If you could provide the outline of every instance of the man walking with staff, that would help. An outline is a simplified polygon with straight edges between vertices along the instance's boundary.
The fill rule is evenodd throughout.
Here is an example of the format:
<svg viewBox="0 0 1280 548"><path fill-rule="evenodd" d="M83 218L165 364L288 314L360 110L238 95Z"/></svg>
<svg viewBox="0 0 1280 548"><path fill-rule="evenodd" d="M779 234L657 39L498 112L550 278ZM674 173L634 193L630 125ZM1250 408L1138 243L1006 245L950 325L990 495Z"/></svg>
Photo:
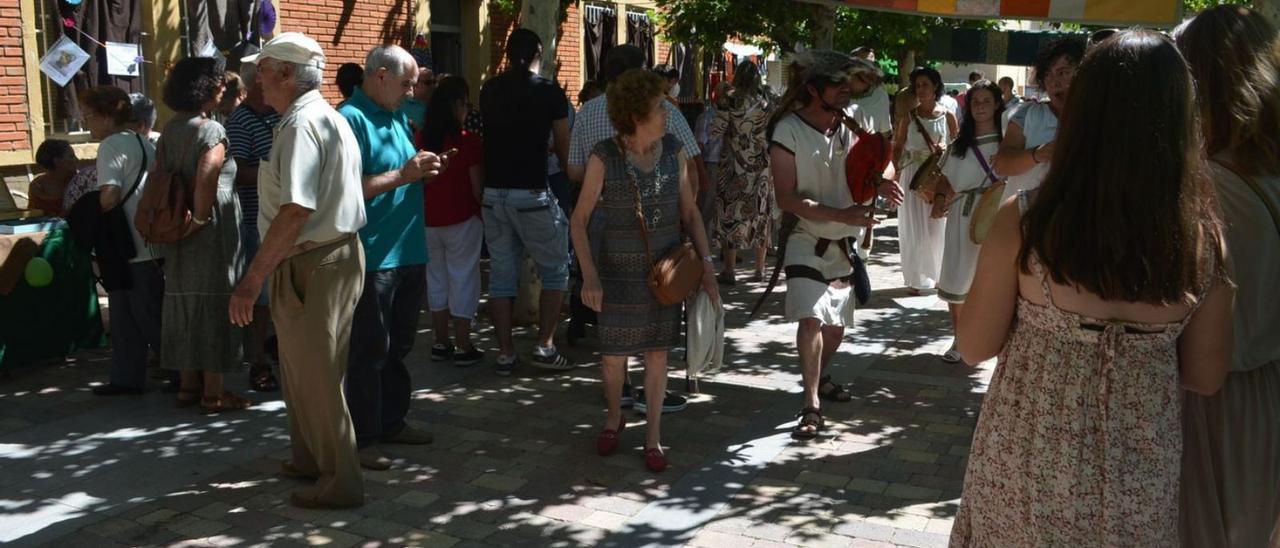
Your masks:
<svg viewBox="0 0 1280 548"><path fill-rule="evenodd" d="M824 375L842 341L845 327L853 325L856 265L862 265L856 254L856 243L863 231L877 223L872 217L873 207L855 204L845 178L845 161L856 135L843 120L843 112L855 94L867 88L863 73L879 74L877 69L867 61L829 50L812 50L798 54L789 67L790 86L768 128L772 174L779 208L795 219L789 234L783 234L785 248L783 262L787 276L786 318L798 322L797 341L804 387L804 406L792 435L799 440L817 437L824 425L819 400L849 401L851 395L828 375ZM891 201L901 199L901 191L893 184L881 184L877 192Z"/></svg>

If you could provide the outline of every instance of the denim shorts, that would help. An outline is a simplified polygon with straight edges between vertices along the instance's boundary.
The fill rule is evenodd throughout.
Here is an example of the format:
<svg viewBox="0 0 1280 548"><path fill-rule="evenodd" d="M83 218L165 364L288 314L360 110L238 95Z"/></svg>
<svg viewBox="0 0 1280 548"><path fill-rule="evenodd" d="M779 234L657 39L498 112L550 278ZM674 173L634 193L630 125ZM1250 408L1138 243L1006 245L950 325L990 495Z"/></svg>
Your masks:
<svg viewBox="0 0 1280 548"><path fill-rule="evenodd" d="M545 189L536 190L485 188L483 200L483 215L486 243L490 258L490 281L489 294L491 298L511 298L517 295L520 267L526 252L537 265L543 290L567 291L569 258L568 249L568 221L552 193Z"/></svg>

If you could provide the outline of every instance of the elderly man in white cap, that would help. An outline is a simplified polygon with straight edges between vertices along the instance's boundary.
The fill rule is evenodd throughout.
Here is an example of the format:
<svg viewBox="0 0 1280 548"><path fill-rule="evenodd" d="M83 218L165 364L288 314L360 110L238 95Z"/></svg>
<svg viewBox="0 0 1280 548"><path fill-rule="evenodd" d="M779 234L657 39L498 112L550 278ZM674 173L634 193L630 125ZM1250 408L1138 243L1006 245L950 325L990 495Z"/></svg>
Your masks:
<svg viewBox="0 0 1280 548"><path fill-rule="evenodd" d="M325 58L317 42L299 33L284 33L264 44L257 60L257 77L267 103L282 114L271 153L258 167L260 248L230 301L230 320L241 327L253 321L253 305L265 281L270 277L271 315L278 333L281 371L292 445L292 460L281 465L285 475L316 479L316 485L292 492L291 503L304 508L346 508L363 504L363 485L352 422L344 400L343 379L347 367L353 310L361 295L364 278L364 250L356 233L366 224L359 146L348 124L319 93Z"/></svg>

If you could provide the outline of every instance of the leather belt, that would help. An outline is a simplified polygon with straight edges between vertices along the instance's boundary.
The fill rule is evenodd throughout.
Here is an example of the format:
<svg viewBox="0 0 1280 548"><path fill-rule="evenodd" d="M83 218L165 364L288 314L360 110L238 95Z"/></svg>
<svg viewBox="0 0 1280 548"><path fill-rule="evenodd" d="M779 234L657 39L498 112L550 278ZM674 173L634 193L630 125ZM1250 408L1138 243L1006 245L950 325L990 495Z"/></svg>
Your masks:
<svg viewBox="0 0 1280 548"><path fill-rule="evenodd" d="M323 247L329 246L338 243L343 242L355 237L355 234L348 233L330 240L321 242L311 241L305 241L295 245L287 252L285 259L289 258Z"/></svg>

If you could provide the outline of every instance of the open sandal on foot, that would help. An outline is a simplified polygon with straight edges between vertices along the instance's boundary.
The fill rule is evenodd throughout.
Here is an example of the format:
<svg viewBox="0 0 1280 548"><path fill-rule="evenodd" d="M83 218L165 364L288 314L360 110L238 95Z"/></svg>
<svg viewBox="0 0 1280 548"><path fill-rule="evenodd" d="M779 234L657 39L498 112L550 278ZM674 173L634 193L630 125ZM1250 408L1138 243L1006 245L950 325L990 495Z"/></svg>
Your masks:
<svg viewBox="0 0 1280 548"><path fill-rule="evenodd" d="M851 393L846 390L844 386L833 381L831 375L826 375L821 377L819 382L818 393L820 397L826 400L836 402L849 402L852 398Z"/></svg>
<svg viewBox="0 0 1280 548"><path fill-rule="evenodd" d="M806 407L801 412L796 415L799 420L797 424L792 431L792 438L805 440L816 438L824 426L824 419L819 409L812 407Z"/></svg>
<svg viewBox="0 0 1280 548"><path fill-rule="evenodd" d="M213 414L230 411L245 410L254 404L251 400L225 390L221 395L214 397L205 396L200 399L200 405L202 413L207 414Z"/></svg>

